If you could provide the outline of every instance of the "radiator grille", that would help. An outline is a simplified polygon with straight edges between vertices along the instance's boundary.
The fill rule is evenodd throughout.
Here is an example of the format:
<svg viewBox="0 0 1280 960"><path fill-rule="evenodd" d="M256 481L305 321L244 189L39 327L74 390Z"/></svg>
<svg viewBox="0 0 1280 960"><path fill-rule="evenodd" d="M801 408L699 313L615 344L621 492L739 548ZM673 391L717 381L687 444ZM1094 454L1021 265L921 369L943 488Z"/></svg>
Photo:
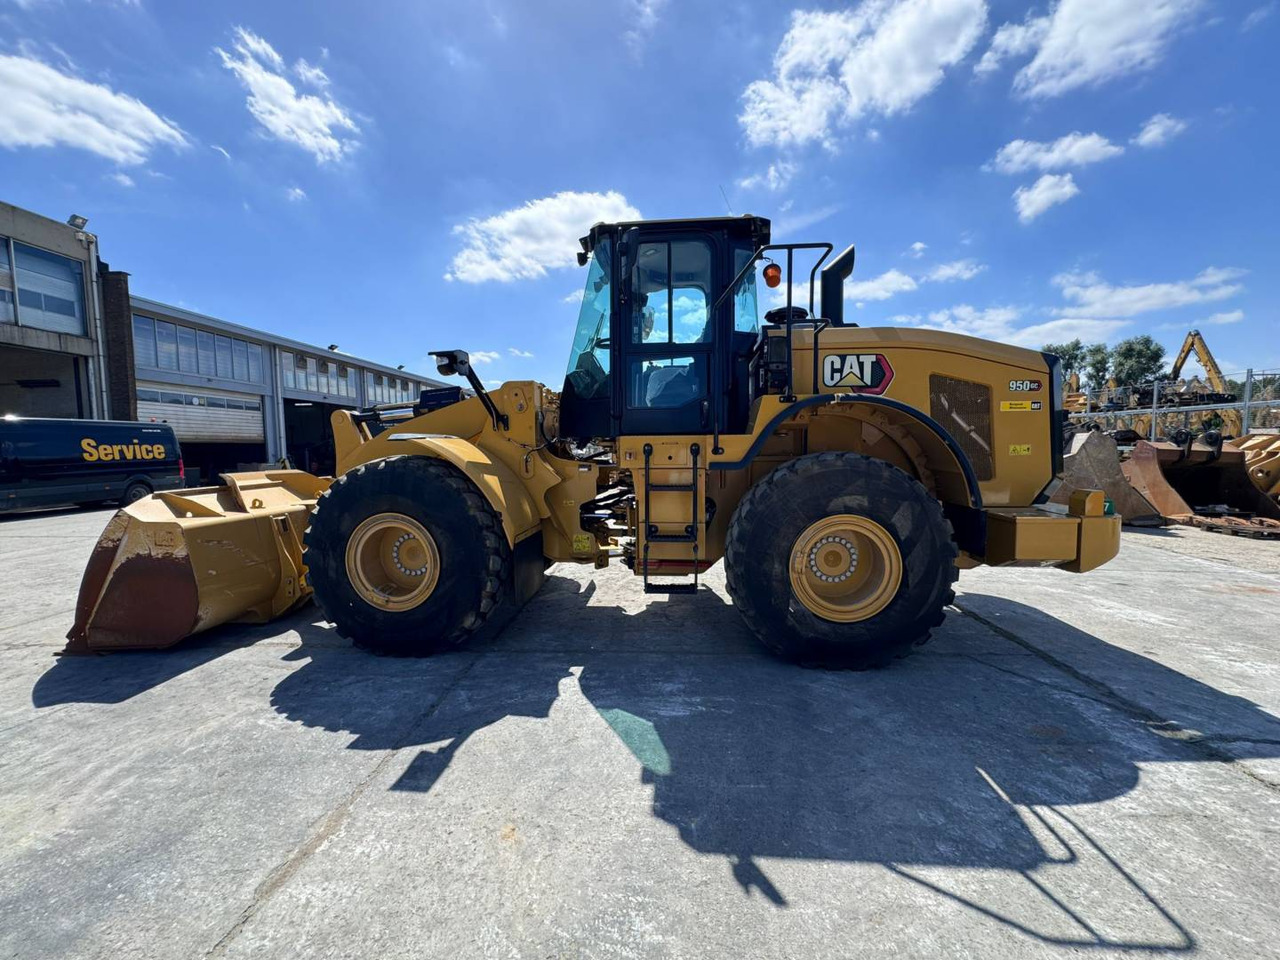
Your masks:
<svg viewBox="0 0 1280 960"><path fill-rule="evenodd" d="M970 460L978 480L990 480L993 476L991 406L991 391L987 385L935 374L930 376L930 396L931 416L950 433Z"/></svg>

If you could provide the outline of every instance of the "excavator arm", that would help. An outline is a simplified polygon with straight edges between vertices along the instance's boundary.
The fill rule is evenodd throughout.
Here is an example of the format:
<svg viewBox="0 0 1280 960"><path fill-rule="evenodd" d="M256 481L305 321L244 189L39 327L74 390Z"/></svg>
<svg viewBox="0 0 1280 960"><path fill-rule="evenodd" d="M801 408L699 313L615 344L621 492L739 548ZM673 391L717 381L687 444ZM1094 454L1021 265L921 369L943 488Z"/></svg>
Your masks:
<svg viewBox="0 0 1280 960"><path fill-rule="evenodd" d="M1176 380L1180 377L1182 368L1193 351L1205 373L1206 379L1212 391L1221 394L1231 393L1227 383L1203 336L1198 329L1189 331L1170 370L1170 380ZM1234 436L1239 436L1242 428L1242 421L1239 413L1233 410L1222 410L1221 414L1226 432Z"/></svg>

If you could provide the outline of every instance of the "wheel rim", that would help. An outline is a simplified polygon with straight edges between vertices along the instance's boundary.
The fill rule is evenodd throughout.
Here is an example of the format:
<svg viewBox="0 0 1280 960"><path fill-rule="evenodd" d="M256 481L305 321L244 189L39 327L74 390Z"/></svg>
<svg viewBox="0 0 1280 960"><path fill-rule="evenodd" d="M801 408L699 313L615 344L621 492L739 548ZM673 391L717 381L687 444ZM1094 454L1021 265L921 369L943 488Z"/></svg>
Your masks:
<svg viewBox="0 0 1280 960"><path fill-rule="evenodd" d="M420 605L432 594L438 581L440 566L439 551L430 533L416 520L399 513L381 513L366 519L352 533L348 540L345 557L348 576L357 593L367 602L381 609L404 612Z"/></svg>
<svg viewBox="0 0 1280 960"><path fill-rule="evenodd" d="M790 580L794 594L809 611L826 620L837 622L853 622L869 619L884 609L898 592L902 577L902 559L897 543L885 528L868 518L850 514L837 514L822 519L808 526L796 540L791 551Z"/></svg>

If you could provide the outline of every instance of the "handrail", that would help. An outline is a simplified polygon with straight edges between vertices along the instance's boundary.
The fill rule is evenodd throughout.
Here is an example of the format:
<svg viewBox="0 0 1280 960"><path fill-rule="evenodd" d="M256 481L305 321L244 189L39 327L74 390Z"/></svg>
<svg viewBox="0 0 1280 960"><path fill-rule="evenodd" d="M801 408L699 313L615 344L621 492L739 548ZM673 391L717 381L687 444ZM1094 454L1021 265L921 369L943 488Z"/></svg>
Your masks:
<svg viewBox="0 0 1280 960"><path fill-rule="evenodd" d="M712 317L716 314L724 300L729 296L764 253L775 250L785 250L787 255L786 281L787 285L786 353L787 357L787 383L783 401L790 402L795 400L792 365L793 357L792 309L793 303L793 276L794 254L797 250L819 249L823 252L811 269L809 280L809 315L813 320L816 331L818 319L815 315L815 281L819 269L834 250L833 244L826 242L812 242L810 243L768 244L759 247L748 261L738 272L729 286L724 289L712 307ZM713 418L713 452L720 451L718 403ZM816 373L813 392L817 392ZM817 352L814 344L815 368Z"/></svg>

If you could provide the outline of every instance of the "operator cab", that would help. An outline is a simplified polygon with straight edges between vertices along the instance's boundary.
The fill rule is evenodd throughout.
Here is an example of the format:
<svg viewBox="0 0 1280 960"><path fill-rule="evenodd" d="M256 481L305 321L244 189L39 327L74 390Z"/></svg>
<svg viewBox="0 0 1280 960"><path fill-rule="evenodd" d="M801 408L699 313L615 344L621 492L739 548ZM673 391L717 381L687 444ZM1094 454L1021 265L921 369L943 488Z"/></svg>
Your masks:
<svg viewBox="0 0 1280 960"><path fill-rule="evenodd" d="M579 263L590 265L561 400L561 434L582 439L642 434L695 434L713 431L738 432L745 430L752 395L750 362L760 336L755 269L745 270L758 249L769 244L770 222L757 216L716 218L596 224L583 240ZM731 297L723 294L739 274L743 274Z"/></svg>

